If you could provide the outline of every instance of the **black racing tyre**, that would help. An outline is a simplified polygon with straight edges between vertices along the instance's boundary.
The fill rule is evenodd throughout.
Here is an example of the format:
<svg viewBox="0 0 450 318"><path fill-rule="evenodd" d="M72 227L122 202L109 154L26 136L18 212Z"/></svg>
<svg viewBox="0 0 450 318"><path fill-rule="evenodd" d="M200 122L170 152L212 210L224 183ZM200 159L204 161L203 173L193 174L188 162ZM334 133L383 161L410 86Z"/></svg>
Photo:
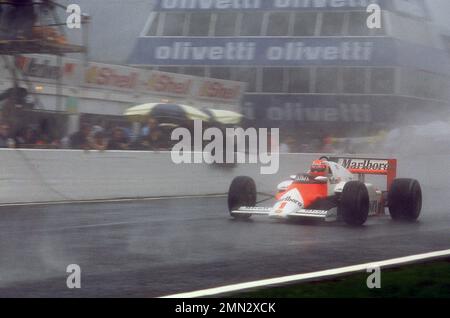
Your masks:
<svg viewBox="0 0 450 318"><path fill-rule="evenodd" d="M369 196L367 188L365 184L359 181L351 181L346 183L340 197L338 208L338 212L346 224L353 226L359 226L363 225L366 221L369 213Z"/></svg>
<svg viewBox="0 0 450 318"><path fill-rule="evenodd" d="M422 192L421 187L418 181L413 179L395 179L388 194L388 204L390 215L393 220L411 222L416 221L420 215L422 207Z"/></svg>
<svg viewBox="0 0 450 318"><path fill-rule="evenodd" d="M229 189L228 196L228 208L231 216L238 219L248 219L252 215L239 215L232 213L232 211L244 206L247 207L254 207L256 204L257 194L256 189L256 185L253 179L249 177L243 176L239 176L234 179L231 184Z"/></svg>

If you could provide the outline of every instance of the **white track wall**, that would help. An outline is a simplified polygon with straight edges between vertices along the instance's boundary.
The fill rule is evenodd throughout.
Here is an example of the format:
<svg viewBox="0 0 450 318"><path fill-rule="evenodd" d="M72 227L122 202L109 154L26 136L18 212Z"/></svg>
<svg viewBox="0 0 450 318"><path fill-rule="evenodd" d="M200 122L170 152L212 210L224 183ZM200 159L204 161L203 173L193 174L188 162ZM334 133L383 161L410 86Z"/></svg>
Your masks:
<svg viewBox="0 0 450 318"><path fill-rule="evenodd" d="M133 198L169 196L185 196L219 194L225 194L233 178L240 175L248 175L256 180L259 191L272 193L278 183L297 171L304 171L310 163L317 155L294 154L281 156L279 173L275 175L261 175L259 164L244 164L231 167L202 164L173 164L169 153L106 151L108 152L67 150L0 150L1 165L0 170L0 204L36 202Z"/></svg>
<svg viewBox="0 0 450 318"><path fill-rule="evenodd" d="M280 154L279 173L272 175L261 175L260 166L255 164L242 164L231 167L202 164L174 164L168 152L134 152L108 151L104 152L69 150L0 150L0 204L21 203L113 199L204 195L226 194L233 177L244 175L254 178L259 192L273 193L277 184L293 174L303 172L308 168L312 161L321 155L315 154ZM424 186L433 187L437 184L447 184L450 177L450 162L446 155L428 155L403 156L399 158L398 176L417 178ZM381 187L386 184L384 180L370 180ZM440 165L440 169L429 169L431 163Z"/></svg>

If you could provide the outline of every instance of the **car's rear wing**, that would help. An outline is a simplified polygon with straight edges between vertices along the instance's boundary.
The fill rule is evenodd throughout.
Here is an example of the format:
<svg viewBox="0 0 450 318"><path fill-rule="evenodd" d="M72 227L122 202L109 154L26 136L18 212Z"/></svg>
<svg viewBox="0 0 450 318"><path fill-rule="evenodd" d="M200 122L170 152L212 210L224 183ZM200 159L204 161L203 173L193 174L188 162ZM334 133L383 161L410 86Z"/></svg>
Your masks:
<svg viewBox="0 0 450 318"><path fill-rule="evenodd" d="M383 175L387 176L387 190L391 189L390 188L392 183L396 177L397 173L397 160L395 159L364 158L338 157L333 157L328 160L338 163L347 169L352 173L359 175L363 177L366 175Z"/></svg>

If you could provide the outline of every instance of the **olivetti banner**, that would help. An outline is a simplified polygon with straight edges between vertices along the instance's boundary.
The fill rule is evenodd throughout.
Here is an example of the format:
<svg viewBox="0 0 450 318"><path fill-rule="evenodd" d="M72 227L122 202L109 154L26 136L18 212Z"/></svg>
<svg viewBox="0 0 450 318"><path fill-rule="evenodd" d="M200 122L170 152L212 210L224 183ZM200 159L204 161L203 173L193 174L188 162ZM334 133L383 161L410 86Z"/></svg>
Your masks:
<svg viewBox="0 0 450 318"><path fill-rule="evenodd" d="M243 104L243 108L244 112L248 118L257 121L261 126L274 127L300 127L305 123L311 123L333 125L339 125L343 123L367 125L374 123L394 121L406 105L411 110L416 109L415 105L411 103L411 100L399 98L392 96L381 97L377 96L347 96L325 95L278 95L264 94L262 95L248 95L244 97ZM396 104L398 107L391 107Z"/></svg>
<svg viewBox="0 0 450 318"><path fill-rule="evenodd" d="M386 65L393 57L395 50L395 45L392 40L380 38L351 38L347 39L337 38L278 38L274 37L268 38L235 37L227 38L189 38L184 37L176 38L164 38L144 37L139 40L130 60L130 64L167 65L295 65L328 64L333 65L337 64L366 65Z"/></svg>
<svg viewBox="0 0 450 318"><path fill-rule="evenodd" d="M329 38L323 37L311 38L243 37L230 37L216 38L194 37L140 37L128 63L134 65L207 66L318 66L326 65L341 66L403 66L423 69L440 73L446 73L450 66L448 62L447 52L443 50L422 46L391 38L365 37L337 38Z"/></svg>
<svg viewBox="0 0 450 318"><path fill-rule="evenodd" d="M405 14L422 17L428 17L428 12L424 5L423 0L155 0L154 11L182 11L190 10L197 11L201 10L205 11L244 10L299 10L303 11L308 10L365 10L371 4L379 4L382 9L387 10L399 11Z"/></svg>

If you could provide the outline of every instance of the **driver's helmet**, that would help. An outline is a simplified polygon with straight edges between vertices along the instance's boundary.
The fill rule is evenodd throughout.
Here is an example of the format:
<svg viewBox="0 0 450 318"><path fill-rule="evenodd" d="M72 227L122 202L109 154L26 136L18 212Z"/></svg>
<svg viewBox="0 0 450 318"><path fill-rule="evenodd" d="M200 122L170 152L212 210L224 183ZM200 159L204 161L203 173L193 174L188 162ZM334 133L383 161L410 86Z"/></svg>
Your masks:
<svg viewBox="0 0 450 318"><path fill-rule="evenodd" d="M309 173L312 176L326 176L327 174L328 169L328 165L326 161L320 160L314 160L310 168Z"/></svg>

